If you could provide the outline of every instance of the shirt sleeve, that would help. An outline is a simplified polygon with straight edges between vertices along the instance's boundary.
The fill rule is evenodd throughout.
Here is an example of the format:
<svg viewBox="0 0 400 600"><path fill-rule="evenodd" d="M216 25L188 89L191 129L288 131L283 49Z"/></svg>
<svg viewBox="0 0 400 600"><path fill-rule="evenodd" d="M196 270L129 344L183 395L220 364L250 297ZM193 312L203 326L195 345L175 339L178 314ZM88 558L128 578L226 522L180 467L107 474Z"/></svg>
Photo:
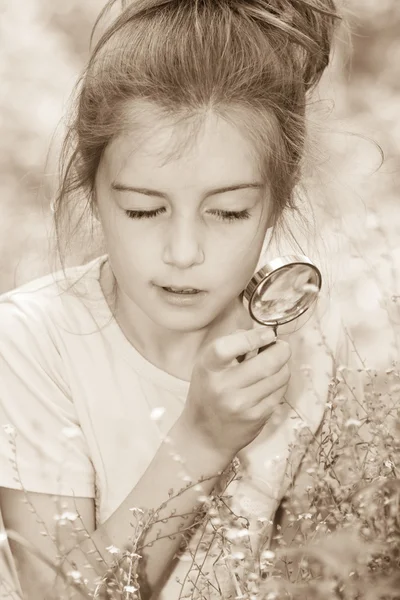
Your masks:
<svg viewBox="0 0 400 600"><path fill-rule="evenodd" d="M0 486L10 488L62 496L95 497L95 476L87 444L78 419L76 409L63 374L62 358L52 337L46 314L46 308L29 300L24 293L16 293L0 300Z"/></svg>

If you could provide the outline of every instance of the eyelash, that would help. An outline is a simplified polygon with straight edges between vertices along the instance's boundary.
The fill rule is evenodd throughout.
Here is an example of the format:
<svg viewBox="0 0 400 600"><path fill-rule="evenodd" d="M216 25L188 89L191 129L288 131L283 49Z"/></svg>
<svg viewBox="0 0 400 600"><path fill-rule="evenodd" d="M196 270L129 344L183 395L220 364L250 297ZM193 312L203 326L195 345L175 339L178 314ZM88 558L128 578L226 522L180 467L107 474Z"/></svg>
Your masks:
<svg viewBox="0 0 400 600"><path fill-rule="evenodd" d="M228 211L216 210L211 213L217 215L220 220L228 222L232 222L240 220L245 220L250 218L250 214L248 210L238 211ZM133 210L125 210L126 213L129 218L138 220L148 218L154 218L160 214L165 210L162 208L151 211Z"/></svg>

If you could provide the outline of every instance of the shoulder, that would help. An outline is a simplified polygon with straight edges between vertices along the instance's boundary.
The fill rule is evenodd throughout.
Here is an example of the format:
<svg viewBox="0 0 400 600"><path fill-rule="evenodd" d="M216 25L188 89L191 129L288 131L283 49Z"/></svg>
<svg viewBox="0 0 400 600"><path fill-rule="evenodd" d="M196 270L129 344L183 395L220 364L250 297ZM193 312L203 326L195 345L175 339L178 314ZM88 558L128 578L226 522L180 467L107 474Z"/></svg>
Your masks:
<svg viewBox="0 0 400 600"><path fill-rule="evenodd" d="M0 296L0 355L7 357L13 356L21 359L28 354L34 357L36 361L47 361L49 352L54 355L57 344L57 333L61 328L69 326L88 313L84 308L83 303L88 296L99 287L97 275L100 259L85 265L71 268L44 276L27 283Z"/></svg>
<svg viewBox="0 0 400 600"><path fill-rule="evenodd" d="M98 299L100 287L99 278L101 265L106 257L100 257L84 265L69 268L52 273L36 279L0 295L0 323L3 328L12 320L16 322L33 324L43 322L69 309L71 310L85 300Z"/></svg>

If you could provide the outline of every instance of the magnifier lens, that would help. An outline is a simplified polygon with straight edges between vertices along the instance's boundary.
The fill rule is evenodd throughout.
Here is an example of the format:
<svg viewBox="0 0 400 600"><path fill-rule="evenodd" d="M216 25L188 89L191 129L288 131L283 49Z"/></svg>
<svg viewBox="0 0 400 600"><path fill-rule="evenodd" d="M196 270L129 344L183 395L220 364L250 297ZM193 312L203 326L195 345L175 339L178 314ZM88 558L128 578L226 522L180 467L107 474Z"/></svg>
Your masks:
<svg viewBox="0 0 400 600"><path fill-rule="evenodd" d="M306 262L290 262L288 259L293 257L287 257L273 262L279 265L276 269L267 267L259 272L257 283L253 279L249 309L251 314L258 322L273 326L281 325L296 319L309 309L317 298L321 287L321 275L317 268L305 257Z"/></svg>

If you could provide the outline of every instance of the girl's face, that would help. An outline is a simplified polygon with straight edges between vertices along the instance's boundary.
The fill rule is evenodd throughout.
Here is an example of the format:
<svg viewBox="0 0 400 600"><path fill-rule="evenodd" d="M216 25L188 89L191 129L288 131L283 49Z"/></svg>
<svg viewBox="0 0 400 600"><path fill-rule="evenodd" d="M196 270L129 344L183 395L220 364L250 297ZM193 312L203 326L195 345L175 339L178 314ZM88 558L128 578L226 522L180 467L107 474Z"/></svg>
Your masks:
<svg viewBox="0 0 400 600"><path fill-rule="evenodd" d="M116 139L107 147L97 173L96 186L97 210L104 232L106 247L117 284L119 302L132 314L144 313L151 322L169 330L187 332L201 329L208 326L236 301L255 271L266 233L269 209L268 188L261 180L251 146L237 129L215 116L209 116L193 144L180 156L166 161L165 156L176 143L176 130L150 115L148 127L151 134L139 139L134 131ZM170 295L162 287L201 289L201 294L186 296Z"/></svg>

